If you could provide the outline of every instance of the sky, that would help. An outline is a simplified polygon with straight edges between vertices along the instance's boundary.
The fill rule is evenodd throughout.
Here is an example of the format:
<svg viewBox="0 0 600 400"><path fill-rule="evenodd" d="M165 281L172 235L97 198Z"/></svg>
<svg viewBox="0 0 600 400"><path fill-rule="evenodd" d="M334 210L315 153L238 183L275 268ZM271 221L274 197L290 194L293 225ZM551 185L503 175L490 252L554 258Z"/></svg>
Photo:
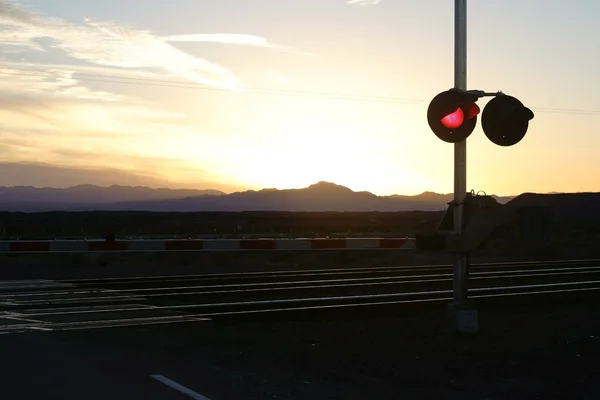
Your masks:
<svg viewBox="0 0 600 400"><path fill-rule="evenodd" d="M454 2L450 0L103 0L0 0L0 186L26 185L64 187L85 183L160 186L164 187L233 190L304 187L323 180L382 195L453 191L453 145L438 140L428 127L426 116L428 102L438 93L453 87ZM526 137L514 147L497 147L486 138L479 125L467 141L468 189L497 194L600 191L600 95L600 37L597 26L600 4L598 0L506 0L498 1L468 1L468 88L512 94L536 113Z"/></svg>

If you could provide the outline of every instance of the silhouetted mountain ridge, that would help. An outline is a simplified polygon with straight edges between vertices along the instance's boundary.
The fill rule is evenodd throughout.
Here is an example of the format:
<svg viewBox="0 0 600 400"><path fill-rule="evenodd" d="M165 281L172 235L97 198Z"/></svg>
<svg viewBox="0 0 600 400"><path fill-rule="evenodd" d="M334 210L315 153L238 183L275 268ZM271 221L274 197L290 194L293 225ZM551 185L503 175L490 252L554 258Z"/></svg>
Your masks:
<svg viewBox="0 0 600 400"><path fill-rule="evenodd" d="M403 195L379 196L367 191L354 191L344 186L329 182L321 181L305 188L280 190L271 188L235 192L228 194L215 190L191 190L157 189L141 186L126 186L114 185L107 187L92 185L78 185L65 189L47 188L36 188L31 186L9 187L0 187L0 210L29 212L52 211L151 211L174 212L215 211L410 211L416 210L431 211L444 210L453 198L453 194L441 194L429 192L411 196ZM496 197L499 202L503 203L514 197Z"/></svg>
<svg viewBox="0 0 600 400"><path fill-rule="evenodd" d="M77 204L103 204L127 201L142 202L152 200L174 199L188 197L198 197L210 195L222 195L226 193L215 190L174 189L162 188L151 188L144 186L128 186L114 185L106 187L86 184L65 188L58 188L44 187L40 188L28 186L0 187L0 203L24 202L33 203L54 203Z"/></svg>
<svg viewBox="0 0 600 400"><path fill-rule="evenodd" d="M216 190L155 189L144 186L128 186L114 185L106 187L86 184L63 189L47 187L39 188L31 186L0 187L0 210L28 212L57 211L147 211L170 212L229 211L352 211L356 212L379 211L433 211L444 210L453 198L453 194L443 194L427 191L417 195L401 195L379 196L367 191L354 191L344 186L329 182L321 181L305 188L280 190L272 188L242 191L229 194ZM591 217L600 214L600 193L579 193L573 194L553 193L538 195L543 203L558 213L575 218ZM515 196L494 196L501 204L509 201Z"/></svg>

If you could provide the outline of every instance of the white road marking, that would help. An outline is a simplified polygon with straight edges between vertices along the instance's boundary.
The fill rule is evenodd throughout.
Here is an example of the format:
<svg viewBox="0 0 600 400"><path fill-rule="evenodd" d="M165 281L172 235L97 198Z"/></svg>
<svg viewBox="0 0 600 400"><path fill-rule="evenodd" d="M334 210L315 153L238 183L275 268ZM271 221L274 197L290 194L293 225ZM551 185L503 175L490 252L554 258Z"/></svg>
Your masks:
<svg viewBox="0 0 600 400"><path fill-rule="evenodd" d="M208 398L198 393L197 393L186 387L161 375L151 375L151 377L168 386L186 395L191 398L198 400L209 400Z"/></svg>

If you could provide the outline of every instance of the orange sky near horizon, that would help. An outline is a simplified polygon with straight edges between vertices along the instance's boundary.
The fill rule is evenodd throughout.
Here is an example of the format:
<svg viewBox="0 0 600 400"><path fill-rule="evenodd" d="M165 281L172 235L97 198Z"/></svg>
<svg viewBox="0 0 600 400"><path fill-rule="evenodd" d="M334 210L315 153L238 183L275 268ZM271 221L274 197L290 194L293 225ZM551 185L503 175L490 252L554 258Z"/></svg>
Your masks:
<svg viewBox="0 0 600 400"><path fill-rule="evenodd" d="M349 4L348 0L257 0L250 6L246 0L231 0L221 3L150 0L123 2L110 0L100 3L89 0L25 1L0 0L0 185L40 185L63 187L82 183L121 184L232 190L271 188L302 188L323 180L382 195L430 192L448 193L453 191L453 146L436 139L426 123L427 102L453 84L453 1L396 2L388 0L369 5ZM468 189L510 196L524 192L569 192L600 191L597 124L600 116L600 80L595 78L600 67L600 38L596 33L599 2L579 0L574 2L508 0L499 5L469 1L468 87L515 95L536 113L526 137L518 145L504 149L489 142L479 126L468 140ZM14 163L42 163L36 168L14 169ZM11 174L3 172L2 165L12 164Z"/></svg>

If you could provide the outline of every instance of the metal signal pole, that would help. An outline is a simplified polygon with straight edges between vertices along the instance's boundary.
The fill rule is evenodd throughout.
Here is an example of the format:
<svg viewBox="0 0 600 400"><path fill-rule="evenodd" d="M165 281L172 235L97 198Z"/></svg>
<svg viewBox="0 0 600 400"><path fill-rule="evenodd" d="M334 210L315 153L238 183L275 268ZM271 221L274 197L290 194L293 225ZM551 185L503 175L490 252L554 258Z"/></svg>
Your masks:
<svg viewBox="0 0 600 400"><path fill-rule="evenodd" d="M473 310L466 310L468 298L468 279L470 256L467 254L456 260L454 266L453 297L454 301L453 308L454 319L453 323L459 331L472 332L477 331L477 313ZM456 89L467 90L467 0L455 0L455 46L454 85ZM463 141L454 144L454 199L455 203L454 214L454 229L458 235L462 234L464 227L464 203L467 192L467 140Z"/></svg>
<svg viewBox="0 0 600 400"><path fill-rule="evenodd" d="M467 90L467 0L455 0L455 46L454 85L456 89ZM459 235L462 234L464 226L464 202L467 190L467 141L464 140L454 144L454 199L456 206L454 209L454 229ZM457 260L454 265L454 301L457 306L463 306L467 299L467 280L468 266L469 260L467 255Z"/></svg>

